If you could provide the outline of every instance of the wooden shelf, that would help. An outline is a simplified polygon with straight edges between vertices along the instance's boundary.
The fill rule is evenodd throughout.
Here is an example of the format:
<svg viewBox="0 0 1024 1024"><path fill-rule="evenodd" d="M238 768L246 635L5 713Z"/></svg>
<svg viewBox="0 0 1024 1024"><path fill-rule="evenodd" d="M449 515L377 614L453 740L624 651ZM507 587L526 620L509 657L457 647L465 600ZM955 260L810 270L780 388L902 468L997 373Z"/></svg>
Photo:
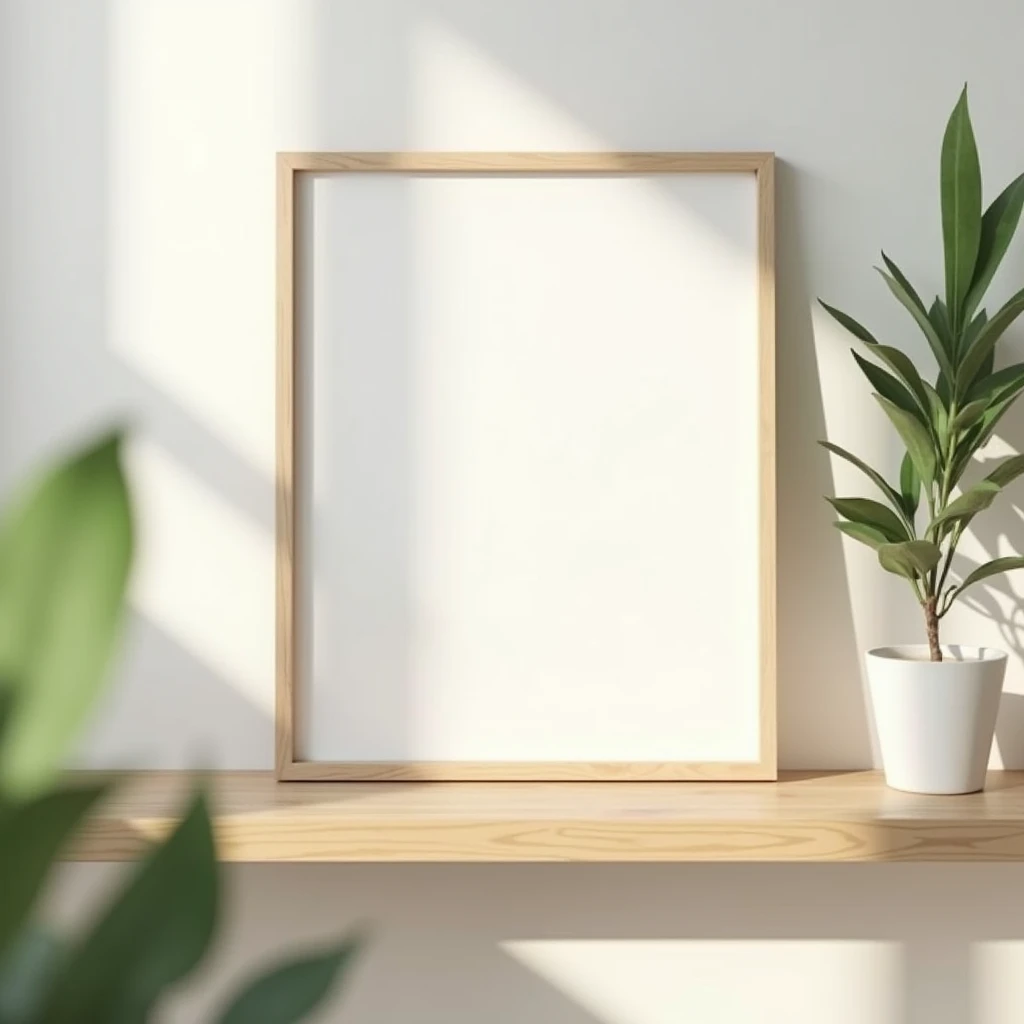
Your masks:
<svg viewBox="0 0 1024 1024"><path fill-rule="evenodd" d="M878 773L784 773L779 783L279 783L268 772L234 772L214 774L216 821L222 859L237 862L727 862L1024 861L1024 772L991 772L985 793L954 797L926 797L887 790ZM135 777L91 819L70 859L119 860L134 858L170 827L190 785L186 775L154 772Z"/></svg>

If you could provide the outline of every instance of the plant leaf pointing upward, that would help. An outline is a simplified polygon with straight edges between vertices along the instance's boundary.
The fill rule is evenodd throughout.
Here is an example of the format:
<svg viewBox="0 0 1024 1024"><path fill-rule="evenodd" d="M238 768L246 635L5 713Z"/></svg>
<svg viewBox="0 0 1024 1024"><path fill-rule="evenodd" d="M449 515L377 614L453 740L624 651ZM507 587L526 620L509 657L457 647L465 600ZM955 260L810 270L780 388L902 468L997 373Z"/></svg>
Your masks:
<svg viewBox="0 0 1024 1024"><path fill-rule="evenodd" d="M942 145L940 180L947 302L947 306L955 335L963 324L965 300L973 278L981 239L981 170L968 105L967 90L965 86L948 122Z"/></svg>

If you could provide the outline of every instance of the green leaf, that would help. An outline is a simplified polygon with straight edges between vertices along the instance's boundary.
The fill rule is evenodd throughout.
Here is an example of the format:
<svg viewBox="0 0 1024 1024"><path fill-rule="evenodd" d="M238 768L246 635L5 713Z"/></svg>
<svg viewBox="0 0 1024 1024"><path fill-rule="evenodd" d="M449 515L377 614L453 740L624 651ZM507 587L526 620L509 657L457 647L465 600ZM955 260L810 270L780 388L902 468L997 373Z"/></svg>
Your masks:
<svg viewBox="0 0 1024 1024"><path fill-rule="evenodd" d="M985 413L979 426L979 434L972 453L983 448L993 434L996 426L1005 413L1016 403L1020 396L1020 388L1007 390L1005 398L1002 392Z"/></svg>
<svg viewBox="0 0 1024 1024"><path fill-rule="evenodd" d="M47 994L65 953L65 947L61 941L48 932L35 928L24 928L0 963L0 1020L5 1024L36 1024Z"/></svg>
<svg viewBox="0 0 1024 1024"><path fill-rule="evenodd" d="M1017 455L1007 458L986 475L985 479L1002 488L1024 473L1024 455Z"/></svg>
<svg viewBox="0 0 1024 1024"><path fill-rule="evenodd" d="M952 333L952 328L945 305L940 298L936 297L928 311L928 317L945 349L952 359L956 349L955 340Z"/></svg>
<svg viewBox="0 0 1024 1024"><path fill-rule="evenodd" d="M957 484L975 454L984 444L985 423L989 413L982 420L966 432L956 446L952 466L951 484Z"/></svg>
<svg viewBox="0 0 1024 1024"><path fill-rule="evenodd" d="M917 401L911 393L892 375L876 364L864 358L857 352L851 349L852 354L856 362L877 392L898 407L914 415L919 415L919 406Z"/></svg>
<svg viewBox="0 0 1024 1024"><path fill-rule="evenodd" d="M860 523L845 521L837 521L832 524L843 533L877 550L882 544L890 543L890 539L881 531L873 527Z"/></svg>
<svg viewBox="0 0 1024 1024"><path fill-rule="evenodd" d="M990 506L1001 489L999 485L990 480L982 480L959 496L935 517L929 527L929 531L933 531L937 526L953 520L969 518Z"/></svg>
<svg viewBox="0 0 1024 1024"><path fill-rule="evenodd" d="M897 265L882 251L881 256L891 277L883 275L892 291L903 305L910 311L926 336L940 363L940 367L944 365L940 358L936 349L936 342L944 355L951 368L955 349L953 334L945 305L937 298L930 309L926 308L918 293Z"/></svg>
<svg viewBox="0 0 1024 1024"><path fill-rule="evenodd" d="M860 340L871 346L877 345L878 341L870 332L849 315L819 299L819 304L846 329Z"/></svg>
<svg viewBox="0 0 1024 1024"><path fill-rule="evenodd" d="M14 702L14 695L12 689L4 686L0 683L0 749L2 749L4 734ZM2 794L0 794L0 801L2 801Z"/></svg>
<svg viewBox="0 0 1024 1024"><path fill-rule="evenodd" d="M28 918L57 856L65 846L76 826L108 789L106 782L99 784L63 787L28 802L1 805L0 810L0 883L3 895L0 901L0 957L5 953Z"/></svg>
<svg viewBox="0 0 1024 1024"><path fill-rule="evenodd" d="M999 391L992 401L992 406L997 406L1007 402L1012 403L1024 388L1024 378L1016 381Z"/></svg>
<svg viewBox="0 0 1024 1024"><path fill-rule="evenodd" d="M993 373L995 364L995 350L993 348L983 362L978 372L978 376L988 376Z"/></svg>
<svg viewBox="0 0 1024 1024"><path fill-rule="evenodd" d="M839 456L859 469L874 482L895 507L899 509L903 507L902 496L885 479L882 475L856 456L839 446L827 441L819 441L820 445L830 452Z"/></svg>
<svg viewBox="0 0 1024 1024"><path fill-rule="evenodd" d="M968 318L981 302L1016 232L1024 205L1024 173L1009 184L987 209L982 218L978 255L970 288L965 302L964 315Z"/></svg>
<svg viewBox="0 0 1024 1024"><path fill-rule="evenodd" d="M86 1021L144 1021L157 998L169 986L186 976L202 959L213 935L217 916L218 877L211 823L204 794L199 793L171 836L139 864L127 888L72 951L65 967L56 980L40 1024L81 1024Z"/></svg>
<svg viewBox="0 0 1024 1024"><path fill-rule="evenodd" d="M0 757L0 789L25 797L39 791L51 781L103 682L120 629L132 549L132 530L128 491L121 467L121 436L111 434L51 472L25 496L0 529L0 678L15 690Z"/></svg>
<svg viewBox="0 0 1024 1024"><path fill-rule="evenodd" d="M289 960L249 984L234 1000L220 1019L220 1024L293 1024L302 1020L318 1006L332 988L348 970L362 944L358 938L350 938L335 948Z"/></svg>
<svg viewBox="0 0 1024 1024"><path fill-rule="evenodd" d="M954 464L963 471L975 453L983 448L991 438L1000 420L1016 402L1024 390L1024 380L1009 383L995 394L981 420L958 445ZM988 376L993 380L1005 371L999 371Z"/></svg>
<svg viewBox="0 0 1024 1024"><path fill-rule="evenodd" d="M900 541L909 539L907 528L901 520L891 509L872 499L858 498L827 498L826 499L840 515L849 520L878 530L890 541Z"/></svg>
<svg viewBox="0 0 1024 1024"><path fill-rule="evenodd" d="M1015 569L1024 568L1024 557L1014 556L1009 556L996 559L981 565L974 569L955 590L955 596L959 596L966 588L983 579Z"/></svg>
<svg viewBox="0 0 1024 1024"><path fill-rule="evenodd" d="M927 316L927 310L919 295L910 282L895 263L887 255L883 250L881 254L885 266L893 278L915 306Z"/></svg>
<svg viewBox="0 0 1024 1024"><path fill-rule="evenodd" d="M981 199L982 191L980 165L968 107L967 91L965 87L950 117L943 140L941 156L941 206L945 259L946 301L955 334L963 322L964 302L972 281L979 251L981 234Z"/></svg>
<svg viewBox="0 0 1024 1024"><path fill-rule="evenodd" d="M978 378L972 386L967 396L968 402L980 399L993 400L1003 392L1011 389L1018 390L1024 386L1024 363L1017 363L995 372Z"/></svg>
<svg viewBox="0 0 1024 1024"><path fill-rule="evenodd" d="M981 446L980 438L985 428L985 416L982 421L968 429L957 443L952 462L952 475L951 484L956 485L969 464L975 453Z"/></svg>
<svg viewBox="0 0 1024 1024"><path fill-rule="evenodd" d="M936 454L929 433L916 417L876 394L876 399L889 417L904 443L920 479L925 488L930 487L934 480L936 465Z"/></svg>
<svg viewBox="0 0 1024 1024"><path fill-rule="evenodd" d="M970 349L977 337L988 321L987 311L983 308L967 325L961 333L958 346L956 363L958 368L965 353ZM990 365L987 370L983 371L986 375L993 369Z"/></svg>
<svg viewBox="0 0 1024 1024"><path fill-rule="evenodd" d="M980 420L990 404L986 400L982 399L967 404L957 415L950 425L949 430L954 435L972 426Z"/></svg>
<svg viewBox="0 0 1024 1024"><path fill-rule="evenodd" d="M878 550L879 561L883 568L890 572L912 579L925 575L933 569L941 557L941 551L935 544L921 539L899 543L882 545Z"/></svg>
<svg viewBox="0 0 1024 1024"><path fill-rule="evenodd" d="M949 430L948 411L945 403L934 387L925 382L924 386L928 400L929 408L929 421L932 431L941 451L945 451L948 444L948 434Z"/></svg>
<svg viewBox="0 0 1024 1024"><path fill-rule="evenodd" d="M893 347L879 344L871 349L872 354L876 355L881 359L893 370L914 396L921 411L927 416L929 412L929 399L925 389L925 385L911 359L900 350Z"/></svg>
<svg viewBox="0 0 1024 1024"><path fill-rule="evenodd" d="M953 370L950 358L936 330L927 314L919 304L900 284L897 280L880 268L876 268L897 300L909 311L926 337L940 370L953 378Z"/></svg>
<svg viewBox="0 0 1024 1024"><path fill-rule="evenodd" d="M907 452L902 459L900 477L900 487L903 507L909 519L913 523L920 501L921 482L914 467L913 461Z"/></svg>
<svg viewBox="0 0 1024 1024"><path fill-rule="evenodd" d="M946 374L940 371L936 380L935 390L943 403L948 406L951 401L953 389L949 379Z"/></svg>
<svg viewBox="0 0 1024 1024"><path fill-rule="evenodd" d="M1007 329L1024 310L1024 288L1011 298L981 329L965 355L957 372L956 378L958 394L965 394L978 376L986 376L986 361L994 355L995 346Z"/></svg>

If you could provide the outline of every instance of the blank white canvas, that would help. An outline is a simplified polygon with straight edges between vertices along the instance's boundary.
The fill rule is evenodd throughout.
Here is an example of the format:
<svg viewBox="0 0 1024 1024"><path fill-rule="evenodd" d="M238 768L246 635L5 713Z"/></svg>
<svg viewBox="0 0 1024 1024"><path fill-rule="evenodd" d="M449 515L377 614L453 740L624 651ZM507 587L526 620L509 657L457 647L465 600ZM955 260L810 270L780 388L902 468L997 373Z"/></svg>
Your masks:
<svg viewBox="0 0 1024 1024"><path fill-rule="evenodd" d="M297 256L303 534L300 756L314 761L757 761L759 752L757 216L755 175L688 173L644 176L335 175L311 177L300 183Z"/></svg>

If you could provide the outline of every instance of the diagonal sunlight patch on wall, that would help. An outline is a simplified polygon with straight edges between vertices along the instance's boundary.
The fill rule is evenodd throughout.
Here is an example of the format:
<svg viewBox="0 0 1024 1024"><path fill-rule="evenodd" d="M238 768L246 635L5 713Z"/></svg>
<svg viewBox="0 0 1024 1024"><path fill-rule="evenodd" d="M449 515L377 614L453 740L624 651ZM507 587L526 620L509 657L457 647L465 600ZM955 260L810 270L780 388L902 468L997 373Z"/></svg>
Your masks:
<svg viewBox="0 0 1024 1024"><path fill-rule="evenodd" d="M527 82L496 61L491 55L437 21L425 20L418 25L411 44L412 84L412 115L410 148L445 150L515 150L519 149L584 150L604 150L616 148Z"/></svg>
<svg viewBox="0 0 1024 1024"><path fill-rule="evenodd" d="M261 0L241 4L183 0L171 4L139 0L115 0L111 5L110 89L110 349L177 402L219 440L268 477L273 473L274 175L275 67L274 4Z"/></svg>
<svg viewBox="0 0 1024 1024"><path fill-rule="evenodd" d="M273 602L274 546L270 537L155 444L142 439L134 443L130 452L130 469L139 497L140 550L133 590L133 606L269 716L273 714L274 613Z"/></svg>
<svg viewBox="0 0 1024 1024"><path fill-rule="evenodd" d="M1020 1018L1020 1008L1024 1003L1024 942L1018 940L980 942L975 944L972 960L972 970L977 979L973 986L974 1000L973 1011L975 1024L1015 1024Z"/></svg>
<svg viewBox="0 0 1024 1024"><path fill-rule="evenodd" d="M173 691L182 706L166 743L149 753L161 764L178 763L198 739L250 766L269 756L267 724L273 718L274 226L275 135L280 103L293 93L278 88L276 58L301 34L301 18L282 36L280 6L271 0L238 0L210 5L202 0L109 0L107 192L108 250L96 256L109 262L106 341L110 372L136 436L130 465L140 505L141 544L133 600L138 616L130 639L129 680L109 717L117 723L103 742L130 747L131 716L150 705L174 719Z"/></svg>
<svg viewBox="0 0 1024 1024"><path fill-rule="evenodd" d="M675 1024L690 1020L711 1024L739 1020L755 1023L782 1020L797 1022L829 1020L829 1024L901 1024L901 965L899 944L880 941L792 941L575 940L569 941L517 941L503 944L504 951L581 1005L601 1024Z"/></svg>

